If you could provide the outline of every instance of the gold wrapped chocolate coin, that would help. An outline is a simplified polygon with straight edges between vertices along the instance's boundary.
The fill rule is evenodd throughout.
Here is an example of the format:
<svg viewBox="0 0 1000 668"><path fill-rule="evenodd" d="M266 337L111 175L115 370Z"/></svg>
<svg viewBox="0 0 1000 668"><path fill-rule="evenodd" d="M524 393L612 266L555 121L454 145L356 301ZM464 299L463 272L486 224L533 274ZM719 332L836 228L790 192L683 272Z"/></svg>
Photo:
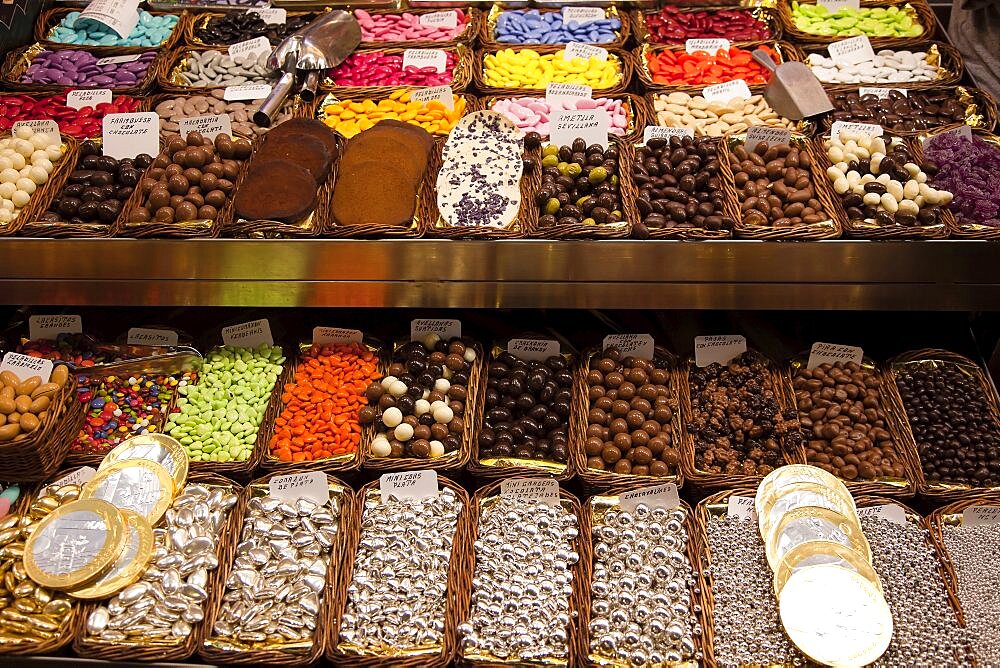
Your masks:
<svg viewBox="0 0 1000 668"><path fill-rule="evenodd" d="M144 571L151 557L153 545L153 531L144 517L132 511L126 510L119 510L126 524L126 545L121 554L108 571L91 584L83 588L67 591L72 597L82 599L98 599L110 596L136 581Z"/></svg>
<svg viewBox="0 0 1000 668"><path fill-rule="evenodd" d="M183 446L175 439L164 434L156 433L135 436L125 440L108 453L101 462L98 471L102 471L119 462L132 459L148 460L158 463L168 470L172 478L176 489L181 489L186 481L189 468L189 459Z"/></svg>

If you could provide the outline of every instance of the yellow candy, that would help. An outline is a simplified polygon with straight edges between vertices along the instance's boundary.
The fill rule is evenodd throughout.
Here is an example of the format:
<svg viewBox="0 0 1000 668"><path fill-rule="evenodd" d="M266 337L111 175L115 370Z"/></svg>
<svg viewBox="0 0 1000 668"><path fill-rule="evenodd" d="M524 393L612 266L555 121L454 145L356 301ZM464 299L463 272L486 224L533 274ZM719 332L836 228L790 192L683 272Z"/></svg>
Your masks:
<svg viewBox="0 0 1000 668"><path fill-rule="evenodd" d="M502 49L493 54L487 54L483 60L483 80L491 87L544 89L549 83L572 83L589 85L595 88L612 88L619 82L621 71L619 59L610 53L606 62L593 57L588 60L576 57L571 60L564 59L562 50L555 53L542 55L528 47L520 50Z"/></svg>
<svg viewBox="0 0 1000 668"><path fill-rule="evenodd" d="M368 99L358 100L341 100L323 106L324 123L342 135L349 138L372 127L381 120L394 119L420 126L432 134L448 134L465 112L465 100L461 96L453 95L454 110L447 109L443 103L437 100L426 102L412 102L410 92L406 90L398 90L392 92L388 98L377 101Z"/></svg>

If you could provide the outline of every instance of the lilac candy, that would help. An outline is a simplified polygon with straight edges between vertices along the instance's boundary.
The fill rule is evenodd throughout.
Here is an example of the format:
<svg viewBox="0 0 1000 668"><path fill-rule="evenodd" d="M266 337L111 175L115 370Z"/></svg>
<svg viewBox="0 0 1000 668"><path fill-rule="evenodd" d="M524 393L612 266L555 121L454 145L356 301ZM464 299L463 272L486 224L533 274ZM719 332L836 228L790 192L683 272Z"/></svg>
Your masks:
<svg viewBox="0 0 1000 668"><path fill-rule="evenodd" d="M156 52L146 52L140 55L138 60L122 63L111 63L98 65L98 58L89 52L71 49L56 51L41 51L32 61L21 77L20 82L26 84L57 85L90 88L101 87L124 88L135 86L144 78L150 64L156 58Z"/></svg>

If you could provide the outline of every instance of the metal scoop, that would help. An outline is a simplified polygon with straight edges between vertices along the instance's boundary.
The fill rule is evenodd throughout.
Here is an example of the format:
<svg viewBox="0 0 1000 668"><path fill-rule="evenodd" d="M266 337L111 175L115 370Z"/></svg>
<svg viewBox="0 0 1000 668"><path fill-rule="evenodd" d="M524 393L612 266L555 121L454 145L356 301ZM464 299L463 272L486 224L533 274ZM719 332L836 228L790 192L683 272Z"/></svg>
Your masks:
<svg viewBox="0 0 1000 668"><path fill-rule="evenodd" d="M832 105L820 82L806 65L800 62L784 62L778 66L766 51L758 48L752 52L753 59L771 71L772 76L763 94L769 104L779 115L792 120L799 120L832 110Z"/></svg>
<svg viewBox="0 0 1000 668"><path fill-rule="evenodd" d="M314 97L320 73L343 62L361 42L361 30L353 15L345 11L337 10L325 14L285 39L274 50L268 60L268 66L273 70L282 70L283 74L268 97L253 116L254 123L267 128L294 86L297 72L306 72L306 94Z"/></svg>

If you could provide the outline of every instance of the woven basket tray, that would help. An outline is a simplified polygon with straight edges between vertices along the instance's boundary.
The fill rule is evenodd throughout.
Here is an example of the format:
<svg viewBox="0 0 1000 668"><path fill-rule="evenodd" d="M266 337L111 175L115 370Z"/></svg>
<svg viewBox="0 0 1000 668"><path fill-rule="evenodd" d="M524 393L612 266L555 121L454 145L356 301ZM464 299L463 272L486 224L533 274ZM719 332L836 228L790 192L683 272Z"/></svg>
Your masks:
<svg viewBox="0 0 1000 668"><path fill-rule="evenodd" d="M182 641L168 644L111 644L86 635L86 620L101 602L84 605L78 620L73 646L74 652L81 657L109 661L140 661L151 662L184 661L193 655L210 629L207 619L192 625L192 633ZM220 566L209 573L207 589L211 597L204 607L206 615L210 609L208 605L214 593L223 589L225 584L225 565L232 563L240 536L240 522L244 514L246 500L241 486L226 478L210 473L191 472L188 477L187 484L200 484L230 487L240 498L231 510L220 533L220 538L215 550Z"/></svg>
<svg viewBox="0 0 1000 668"><path fill-rule="evenodd" d="M693 436L686 423L694 414L689 376L689 370L695 365L692 357L678 364L674 385L678 390L680 397L680 413L686 418L682 422L681 457L681 469L684 480L699 490L707 491L717 489L749 486L757 487L765 474L751 475L716 473L702 471L696 468L696 444ZM768 359L770 370L770 378L779 408L782 412L795 409L794 397L787 377ZM805 452L803 446L788 442L790 431L780 437L781 454L786 464L805 464ZM762 354L754 352L755 357L766 360Z"/></svg>
<svg viewBox="0 0 1000 668"><path fill-rule="evenodd" d="M482 10L469 6L459 7L465 14L467 19L464 30L454 39L442 41L425 40L403 41L363 41L361 47L375 49L382 48L425 48L429 49L447 47L463 44L472 47L482 29L483 15ZM391 14L398 15L402 13L419 16L447 10L436 8L422 9L409 8L403 11L393 9L377 10L364 10L372 16Z"/></svg>
<svg viewBox="0 0 1000 668"><path fill-rule="evenodd" d="M204 94L214 89L223 89L227 86L193 86L184 84L179 77L180 73L186 71L188 54L194 52L219 51L225 56L227 52L227 47L209 47L181 45L167 53L164 63L158 74L156 83L160 92L179 94L188 93L200 93ZM267 83L273 85L276 81L276 77L262 81L250 81L245 84L258 83Z"/></svg>
<svg viewBox="0 0 1000 668"><path fill-rule="evenodd" d="M737 193L737 198L727 198L724 202L728 215L736 221L734 235L738 238L762 240L815 240L841 237L842 228L834 201L835 195L829 182L825 175L817 174L815 169L811 168L815 197L822 205L830 219L810 225L803 224L793 228L776 228L769 226L752 226L744 223L740 211L742 200L740 196L741 191L735 185L733 170L729 163L730 155L735 147L743 144L746 134L728 135L723 142L720 157L720 172L726 185ZM815 148L808 138L794 132L790 141L806 152L812 160L812 164L818 164Z"/></svg>
<svg viewBox="0 0 1000 668"><path fill-rule="evenodd" d="M0 226L0 237L9 236L20 234L26 228L30 228L47 209L54 198L61 190L63 185L73 170L78 157L78 142L68 135L60 134L63 156L56 164L47 182L41 186L31 195L27 204L17 215L12 222L5 226ZM12 135L8 132L4 132L1 137L8 138Z"/></svg>
<svg viewBox="0 0 1000 668"><path fill-rule="evenodd" d="M973 223L959 223L950 209L946 213L946 220L950 226L951 236L964 239L1000 239L1000 227L994 227ZM994 145L997 151L1000 151L1000 137L974 127L973 135ZM923 142L927 139L922 136L913 141L915 156L921 162L925 161ZM931 134L938 134L944 130L935 130ZM933 183L934 179L930 178L928 182Z"/></svg>
<svg viewBox="0 0 1000 668"><path fill-rule="evenodd" d="M349 475L360 470L365 454L364 446L370 443L374 436L374 427L370 425L366 426L359 426L361 439L356 452L320 460L296 462L285 462L272 455L270 444L277 429L276 420L281 417L285 405L284 392L288 384L294 382L299 364L303 363L312 346L307 342L299 345L299 354L295 363L287 364L284 372L278 382L279 391L281 396L279 410L275 418L266 425L265 448L259 462L260 467L268 472L283 473L293 470L321 471ZM366 340L364 346L378 356L382 347L376 341ZM325 420L313 422L313 429L326 427Z"/></svg>
<svg viewBox="0 0 1000 668"><path fill-rule="evenodd" d="M970 359L953 352L935 349L920 349L901 354L887 361L886 366L886 376L887 396L892 402L892 409L898 417L901 428L900 433L908 448L918 457L913 471L916 475L917 492L923 497L936 503L946 503L988 496L997 494L1000 488L975 488L971 486L928 481L919 460L919 449L908 421L905 405L898 390L896 374L903 366L918 365L923 361L929 361L936 366L942 363L958 365L977 380L986 398L996 428L1000 430L1000 402L990 381L983 369Z"/></svg>
<svg viewBox="0 0 1000 668"><path fill-rule="evenodd" d="M533 46L529 44L501 43L495 40L497 19L506 11L523 13L528 10L516 10L504 8L502 4L494 4L482 22L480 37L480 44L483 49L489 49L516 48L522 46ZM621 27L616 33L616 39L611 42L601 43L587 42L605 48L623 48L628 41L630 34L630 18L627 12L618 10L615 6L605 7L605 18L618 18L621 22ZM561 13L561 8L543 7L537 9L542 14Z"/></svg>
<svg viewBox="0 0 1000 668"><path fill-rule="evenodd" d="M242 9L234 6L228 10L224 5L206 7L206 11L196 14L189 10L184 28L183 41L185 45L221 49L225 49L232 44L223 44L212 42L207 42L197 36L195 31L202 29L209 21L223 17L230 13L245 13L249 9ZM287 17L306 17L311 20L318 15L314 12L286 11Z"/></svg>
<svg viewBox="0 0 1000 668"><path fill-rule="evenodd" d="M459 93L464 92L470 85L473 79L472 74L473 62L475 54L466 44L457 44L452 46L436 45L432 48L454 53L457 58L455 66L452 71L453 79L450 86L454 92ZM402 85L380 86L336 86L329 77L323 77L320 86L321 90L328 92L333 91L340 97L377 97L381 95L386 95L396 89L407 87ZM388 55L402 55L409 47L404 48L396 47L380 47L376 48L359 49L354 53L379 52Z"/></svg>
<svg viewBox="0 0 1000 668"><path fill-rule="evenodd" d="M356 525L360 517L357 498L349 486L338 478L328 475L327 480L332 498L338 499L340 509L340 522L335 541L330 553L325 587L316 621L317 626L314 632L314 640L308 648L245 649L241 650L220 647L213 641L218 637L211 631L221 610L227 581L235 558L235 549L226 562L220 562L218 587L211 591L209 599L205 606L205 619L202 625L202 641L197 649L201 659L210 664L241 665L300 666L314 663L320 659L325 649L326 636L322 622L330 617L329 609L333 607L340 570L349 559L345 551L345 543L349 536L357 531ZM241 513L232 520L234 538L239 535L250 499L254 497L268 496L267 483L273 476L306 472L301 468L268 474L255 480L243 490L238 507Z"/></svg>
<svg viewBox="0 0 1000 668"><path fill-rule="evenodd" d="M606 97L615 100L620 100L627 116L626 133L620 137L626 141L637 141L642 137L645 126L653 124L651 110L645 98L632 93L622 93L606 96ZM510 96L493 96L483 97L482 108L488 110L493 110L495 103L502 99L511 99ZM531 95L522 95L516 97L540 100L544 100L544 92L539 91ZM510 118L511 122L516 122L515 118ZM547 139L547 134L542 136Z"/></svg>
<svg viewBox="0 0 1000 668"><path fill-rule="evenodd" d="M917 483L919 464L916 452L902 433L903 428L900 423L900 416L895 413L892 400L883 394L885 388L890 382L885 371L871 359L866 357L861 364L880 380L879 399L879 406L885 415L885 428L890 434L898 456L905 468L903 478L877 478L870 480L858 479L854 480L842 479L853 495L872 494L902 498L910 498L915 495ZM805 367L809 354L803 354L792 358L785 367L786 381L792 388L794 403L798 406L798 397L794 389L794 378L798 369ZM819 463L808 461L808 443L812 434L806 427L800 425L807 461L811 465L825 468ZM808 416L799 411L799 420ZM837 471L827 470L835 476Z"/></svg>
<svg viewBox="0 0 1000 668"><path fill-rule="evenodd" d="M483 57L488 54L493 54L508 47L488 48L484 47L476 51L473 69L473 75L476 88L485 95L509 97L520 96L544 95L545 87L523 87L515 88L491 86L485 83ZM605 97L626 92L629 86L635 65L633 55L627 51L611 48L609 52L609 59L617 58L620 65L621 73L617 84L609 88L599 88L592 91L594 97ZM523 45L512 47L516 52L525 49L532 50L542 55L554 54L565 48L557 45Z"/></svg>
<svg viewBox="0 0 1000 668"><path fill-rule="evenodd" d="M582 356L580 364L574 374L574 397L581 399L574 402L570 419L576 424L571 433L574 437L570 442L570 454L585 490L589 493L595 493L612 488L637 487L673 482L680 488L684 481L678 464L665 476L624 474L589 468L585 448L591 403L589 399L589 386L586 381L591 362L601 354L600 349L587 350ZM654 355L655 362L669 372L668 386L671 391L673 417L669 426L672 446L679 449L682 438L682 432L679 401L675 383L677 379L673 371L677 363L676 357L664 348L656 347Z"/></svg>
<svg viewBox="0 0 1000 668"><path fill-rule="evenodd" d="M905 3L895 2L863 2L865 8L886 8L894 6L908 13L911 19L919 23L923 28L922 34L914 37L870 37L871 44L874 49L891 48L905 48L925 42L934 34L937 24L935 16L925 0L913 0ZM846 38L844 36L829 37L800 31L795 25L792 12L791 0L778 2L778 9L782 20L785 39L800 43L827 44ZM806 2L801 4L815 4Z"/></svg>
<svg viewBox="0 0 1000 668"><path fill-rule="evenodd" d="M348 598L348 589L353 580L355 563L366 501L379 502L379 481L375 480L365 485L358 491L355 504L356 516L343 536L343 559L335 591L328 591L328 597L334 604L327 606L322 628L326 630L326 659L336 665L357 668L394 667L405 668L443 667L451 662L457 649L457 627L469 605L474 564L473 544L475 536L477 509L464 488L447 478L438 475L438 487L452 489L463 505L457 520L448 572L443 641L442 646L434 653L426 652L414 655L383 656L371 654L361 655L339 649L340 629Z"/></svg>
<svg viewBox="0 0 1000 668"><path fill-rule="evenodd" d="M572 513L581 521L579 535L573 542L573 547L580 559L571 567L573 592L569 599L571 621L567 629L569 656L564 665L572 667L579 665L581 646L581 627L583 611L589 608L589 579L586 574L591 567L591 546L589 533L585 533L582 522L583 514L580 501L573 495L560 487L560 503L562 507ZM468 594L459 610L459 621L463 622L469 619L471 598L473 588L471 580L475 567L475 542L479 537L479 528L483 504L493 497L499 496L502 482L498 480L479 488L473 497L470 509L469 572L470 577ZM460 648L455 665L466 667L487 668L503 668L512 666L535 665L513 661L507 661L465 658ZM552 661L550 665L560 665L561 662Z"/></svg>
<svg viewBox="0 0 1000 668"><path fill-rule="evenodd" d="M780 16L776 9L761 6L759 7L748 7L744 10L767 25L770 35L766 40L748 41L737 41L732 44L743 48L781 39L782 31L782 24ZM652 38L646 22L646 17L658 14L658 11L636 11L631 13L631 19L635 40L639 45L647 44L653 47L683 45L685 40L669 43L661 42ZM720 11L733 11L736 7L729 6L721 8L710 8L694 7L683 9L682 13L707 12L714 14ZM681 6L685 3L675 3Z"/></svg>
<svg viewBox="0 0 1000 668"><path fill-rule="evenodd" d="M476 361L471 365L463 418L463 429L459 449L434 459L411 457L393 458L389 457L377 458L370 451L372 441L377 431L374 425L367 428L363 433L361 448L363 452L363 466L365 471L380 474L391 472L430 469L446 472L460 471L466 466L474 449L478 431L477 419L482 412L482 402L485 395L485 377L486 359L481 345L474 341L472 345L477 355ZM398 341L393 345L391 350L385 347L380 355L380 376L384 378L388 373L388 369L394 359L395 352L409 341ZM380 424L382 413L379 409L375 424Z"/></svg>
<svg viewBox="0 0 1000 668"><path fill-rule="evenodd" d="M685 53L685 45L666 45L654 46L647 44L642 44L634 50L633 55L638 79L646 91L659 92L686 92L693 95L700 94L708 86L713 84L704 83L694 84L670 84L654 83L648 64L648 58L665 51ZM776 62L802 61L803 55L799 48L788 42L771 40L766 42L750 43L759 46L766 46L777 54ZM748 86L752 93L762 93L767 84L754 84ZM733 48L739 47L746 51L754 50L749 45L744 48L734 43Z"/></svg>
<svg viewBox="0 0 1000 668"><path fill-rule="evenodd" d="M907 49L913 51L923 51L927 53L929 62L938 68L938 77L932 81L918 82L898 82L877 84L877 86L900 89L921 90L956 84L964 74L964 59L958 49L945 42L923 42ZM823 82L824 88L829 91L838 91L857 92L860 86L876 86L876 84L837 84ZM811 54L816 53L824 56L828 56L826 45L809 44L800 48L803 53L803 62L808 63L807 57Z"/></svg>
<svg viewBox="0 0 1000 668"><path fill-rule="evenodd" d="M844 236L852 238L877 240L900 239L939 239L947 237L954 225L954 218L946 208L943 209L939 225L905 227L897 224L882 226L872 222L851 220L844 205L845 195L838 195L834 190L833 204L836 217L843 222ZM823 175L816 178L825 179L832 189L832 182L826 174L826 170L832 166L824 144L830 137L829 133L814 138L813 155ZM914 141L902 140L911 150L915 158L917 150L913 148ZM892 137L887 134L883 137L888 140Z"/></svg>
<svg viewBox="0 0 1000 668"><path fill-rule="evenodd" d="M0 70L0 85L9 90L37 94L61 93L79 87L54 84L40 84L22 83L20 79L35 57L40 53L47 50L43 45L37 43L22 48L11 50L7 55ZM139 97L150 91L155 84L160 71L165 66L166 56L169 52L161 50L149 64L144 77L137 86L111 88L114 95L127 95ZM86 47L82 47L78 50L91 51ZM53 48L48 50L66 50L65 46L61 49Z"/></svg>
<svg viewBox="0 0 1000 668"><path fill-rule="evenodd" d="M147 11L148 13L158 16L172 15L177 16L178 20L167 39L158 45L146 47L85 45L71 44L52 41L48 39L51 33L66 16L73 11L80 11L73 8L62 7L45 10L39 16L35 26L35 40L46 48L82 48L98 56L107 56L140 53L151 50L168 50L173 48L180 40L184 32L188 16L186 12Z"/></svg>

